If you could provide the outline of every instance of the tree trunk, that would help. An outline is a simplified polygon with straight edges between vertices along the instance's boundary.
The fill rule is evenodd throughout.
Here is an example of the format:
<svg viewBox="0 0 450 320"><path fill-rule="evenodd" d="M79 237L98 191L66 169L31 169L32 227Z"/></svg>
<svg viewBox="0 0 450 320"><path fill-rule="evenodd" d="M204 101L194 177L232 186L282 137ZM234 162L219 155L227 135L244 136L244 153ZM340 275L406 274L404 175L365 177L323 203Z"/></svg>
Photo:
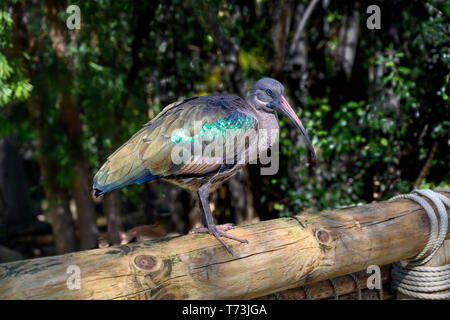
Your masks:
<svg viewBox="0 0 450 320"><path fill-rule="evenodd" d="M80 112L75 96L71 93L73 82L73 77L71 69L75 63L67 57L68 38L67 29L64 23L57 16L60 10L55 4L53 0L47 0L48 19L50 27L50 34L53 48L60 64L63 66L66 72L62 77L62 83L59 84L59 92L57 98L60 108L60 116L70 146L71 156L73 162L75 174L72 180L73 195L76 203L80 238L80 245L82 250L93 248L97 246L98 231L96 223L96 214L91 195L91 187L92 183L87 162L87 158L81 144L83 131L81 120L79 116Z"/></svg>
<svg viewBox="0 0 450 320"><path fill-rule="evenodd" d="M38 100L38 94L34 92L27 102L27 108L31 126L36 131L35 147L38 152L38 160L42 182L48 204L48 211L52 225L52 230L57 254L71 252L76 250L76 245L74 225L68 202L67 190L60 187L54 179L54 174L57 170L58 166L56 162L48 156L47 152L52 146L47 145L47 137L52 131L44 116L46 112L45 104ZM13 36L13 44L14 50L18 56L23 58L23 51L31 55L36 42L32 39L29 31L27 22L29 18L24 10L24 2L19 2L13 5L13 17L15 22ZM30 79L35 88L34 91L38 90L39 86L34 83L33 70L26 70L27 75Z"/></svg>
<svg viewBox="0 0 450 320"><path fill-rule="evenodd" d="M243 97L245 96L244 85L239 64L239 46L227 38L225 36L216 18L216 10L209 10L206 17L205 21L207 26L210 30L215 40L215 42L218 47L222 52L223 57L225 64L227 72L230 78L232 88L239 96Z"/></svg>
<svg viewBox="0 0 450 320"><path fill-rule="evenodd" d="M303 100L307 93L306 85L308 77L308 71L307 67L308 63L308 56L307 39L305 31L305 26L313 8L308 10L303 3L298 3L295 10L294 21L294 35L289 47L285 61L284 71L288 74L288 84L291 95L294 99L296 104ZM308 16L306 12L310 12Z"/></svg>
<svg viewBox="0 0 450 320"><path fill-rule="evenodd" d="M163 187L165 191L165 196L162 200L163 204L162 206L168 214L168 218L167 224L169 232L174 232L182 234L186 232L188 228L186 221L190 218L187 217L189 214L186 209L188 206L187 202L189 202L188 191L187 191L180 187L165 181L160 183Z"/></svg>
<svg viewBox="0 0 450 320"><path fill-rule="evenodd" d="M46 191L46 198L48 202L48 208L50 217L50 221L52 225L52 231L54 238L54 243L57 254L66 253L76 251L76 243L74 229L74 224L70 210L69 203L69 198L66 191L49 187Z"/></svg>
<svg viewBox="0 0 450 320"><path fill-rule="evenodd" d="M107 224L108 240L110 245L121 244L121 234L123 230L122 225L120 211L120 195L118 190L114 190L104 195L103 205L107 220Z"/></svg>
<svg viewBox="0 0 450 320"><path fill-rule="evenodd" d="M345 13L342 19L341 27L339 33L339 42L337 51L337 55L335 61L337 70L343 70L348 79L350 79L351 74L353 67L358 41L360 31L359 27L360 21L360 16L357 4L349 13Z"/></svg>
<svg viewBox="0 0 450 320"><path fill-rule="evenodd" d="M41 119L42 114L40 108L41 104L34 101L35 97L30 97L27 103L30 121L34 129L37 133L35 142L36 148L39 152L38 160L40 168L45 195L48 202L48 210L52 226L52 230L56 252L59 254L71 252L76 250L75 230L72 216L70 211L67 191L58 186L54 179L54 174L57 170L58 166L55 161L47 156L45 151L48 146L44 147L46 135L51 134Z"/></svg>
<svg viewBox="0 0 450 320"><path fill-rule="evenodd" d="M98 231L96 223L96 214L91 194L91 179L87 163L87 159L81 144L82 136L82 125L79 116L79 110L73 95L59 94L60 116L70 145L71 157L73 161L75 174L72 179L72 191L76 206L78 221L80 240L80 246L81 250L89 249L97 247Z"/></svg>
<svg viewBox="0 0 450 320"><path fill-rule="evenodd" d="M287 41L288 36L291 24L291 13L293 6L292 0L283 0L278 4L274 5L272 35L272 40L274 48L274 57L272 63L271 70L271 76L280 80L282 80L278 78L282 77L286 53Z"/></svg>

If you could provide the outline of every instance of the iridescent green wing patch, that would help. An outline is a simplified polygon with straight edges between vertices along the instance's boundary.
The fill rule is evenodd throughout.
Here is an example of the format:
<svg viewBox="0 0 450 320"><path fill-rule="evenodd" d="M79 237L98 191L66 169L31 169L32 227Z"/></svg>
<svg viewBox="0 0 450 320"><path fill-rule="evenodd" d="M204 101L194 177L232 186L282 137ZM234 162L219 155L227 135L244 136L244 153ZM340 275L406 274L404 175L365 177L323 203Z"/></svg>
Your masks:
<svg viewBox="0 0 450 320"><path fill-rule="evenodd" d="M192 136L188 136L183 129L178 130L172 135L171 140L173 143L178 144L187 142L191 142L209 140L213 140L217 136L221 135L225 140L227 137L238 135L248 130L256 128L257 123L254 117L238 111L234 111L234 112L222 119L211 124L205 123L197 134Z"/></svg>

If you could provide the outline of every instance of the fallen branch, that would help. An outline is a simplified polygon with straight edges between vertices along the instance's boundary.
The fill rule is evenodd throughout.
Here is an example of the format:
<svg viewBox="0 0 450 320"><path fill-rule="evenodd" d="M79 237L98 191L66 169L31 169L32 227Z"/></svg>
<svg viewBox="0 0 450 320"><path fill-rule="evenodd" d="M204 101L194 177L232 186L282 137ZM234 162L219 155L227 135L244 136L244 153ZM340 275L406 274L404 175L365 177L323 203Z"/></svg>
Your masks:
<svg viewBox="0 0 450 320"><path fill-rule="evenodd" d="M419 188L423 180L426 176L428 173L430 169L435 156L439 145L439 140L435 140L429 155L426 162L424 166L421 170L419 175L415 182L414 186L415 190Z"/></svg>

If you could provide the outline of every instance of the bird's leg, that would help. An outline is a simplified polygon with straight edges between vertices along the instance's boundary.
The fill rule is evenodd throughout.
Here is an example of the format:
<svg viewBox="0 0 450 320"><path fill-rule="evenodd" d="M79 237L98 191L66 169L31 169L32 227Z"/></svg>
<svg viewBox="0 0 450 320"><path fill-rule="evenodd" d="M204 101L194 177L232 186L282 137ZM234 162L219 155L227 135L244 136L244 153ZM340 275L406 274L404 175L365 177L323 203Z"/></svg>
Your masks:
<svg viewBox="0 0 450 320"><path fill-rule="evenodd" d="M193 232L201 233L206 232L210 233L216 237L225 247L231 255L233 255L233 251L225 242L222 238L223 237L229 238L238 241L245 243L249 243L246 239L240 238L224 232L232 228L232 224L228 224L217 226L214 223L213 218L209 204L208 200L210 183L209 182L204 185L198 190L198 194L200 202L200 207L202 215L202 223L203 227L194 229Z"/></svg>
<svg viewBox="0 0 450 320"><path fill-rule="evenodd" d="M209 231L207 227L208 225L205 213L204 215L202 210L202 227L193 229L192 232L197 233L209 233ZM225 223L227 224L220 225L216 225L216 229L223 232L234 228L233 224L231 223ZM208 207L209 209L209 204Z"/></svg>

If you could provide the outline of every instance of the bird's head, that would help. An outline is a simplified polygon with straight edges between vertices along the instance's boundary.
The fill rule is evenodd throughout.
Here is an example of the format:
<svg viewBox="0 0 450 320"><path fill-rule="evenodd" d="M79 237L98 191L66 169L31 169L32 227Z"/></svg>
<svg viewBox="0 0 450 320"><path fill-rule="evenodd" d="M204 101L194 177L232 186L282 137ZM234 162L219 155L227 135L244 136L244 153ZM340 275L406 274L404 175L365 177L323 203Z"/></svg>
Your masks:
<svg viewBox="0 0 450 320"><path fill-rule="evenodd" d="M315 161L317 158L314 148L309 138L308 134L301 121L287 101L284 95L284 86L278 81L271 78L263 78L258 81L251 90L247 99L255 107L270 112L278 111L287 117L304 136Z"/></svg>

